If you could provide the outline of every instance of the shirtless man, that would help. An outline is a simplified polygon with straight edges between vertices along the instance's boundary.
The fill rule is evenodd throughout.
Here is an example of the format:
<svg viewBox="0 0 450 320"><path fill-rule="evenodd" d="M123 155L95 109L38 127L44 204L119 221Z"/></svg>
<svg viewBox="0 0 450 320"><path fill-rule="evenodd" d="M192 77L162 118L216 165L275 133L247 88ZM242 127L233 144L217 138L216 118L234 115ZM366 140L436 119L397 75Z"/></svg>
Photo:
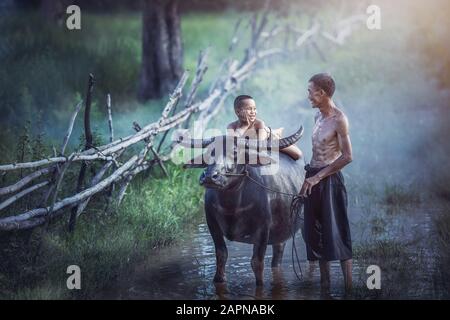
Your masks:
<svg viewBox="0 0 450 320"><path fill-rule="evenodd" d="M267 139L269 130L263 121L256 118L257 113L256 104L253 98L248 95L239 95L234 102L234 109L238 119L227 126L227 135L238 136L238 137L249 136L249 137L262 140ZM293 145L279 151L285 153L292 157L295 161L302 157L302 153L299 148ZM282 129L279 129L272 132L277 139L281 138L281 133Z"/></svg>
<svg viewBox="0 0 450 320"><path fill-rule="evenodd" d="M352 285L352 251L350 231L347 215L347 195L342 174L340 170L352 161L352 149L349 135L347 118L343 112L337 108L332 98L335 88L335 83L330 75L322 73L313 76L309 81L308 92L313 109L318 107L319 111L315 117L315 124L312 136L312 158L310 164L306 166L306 177L299 194L305 197L304 207L305 221L305 239L307 250L307 258L311 261L319 260L321 279L321 286L325 293L329 293L330 281L330 261L340 260L343 274L346 292L350 292Z"/></svg>

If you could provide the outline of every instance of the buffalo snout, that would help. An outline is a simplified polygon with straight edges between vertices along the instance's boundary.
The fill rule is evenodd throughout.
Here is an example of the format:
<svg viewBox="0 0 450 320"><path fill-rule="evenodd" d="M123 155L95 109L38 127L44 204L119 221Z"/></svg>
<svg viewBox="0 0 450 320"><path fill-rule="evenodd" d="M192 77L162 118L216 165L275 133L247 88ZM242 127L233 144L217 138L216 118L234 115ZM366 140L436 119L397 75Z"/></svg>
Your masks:
<svg viewBox="0 0 450 320"><path fill-rule="evenodd" d="M201 174L199 181L200 185L209 186L214 186L223 187L225 183L224 179L226 179L221 175L220 175L218 171L214 170L215 171L208 172L208 169Z"/></svg>

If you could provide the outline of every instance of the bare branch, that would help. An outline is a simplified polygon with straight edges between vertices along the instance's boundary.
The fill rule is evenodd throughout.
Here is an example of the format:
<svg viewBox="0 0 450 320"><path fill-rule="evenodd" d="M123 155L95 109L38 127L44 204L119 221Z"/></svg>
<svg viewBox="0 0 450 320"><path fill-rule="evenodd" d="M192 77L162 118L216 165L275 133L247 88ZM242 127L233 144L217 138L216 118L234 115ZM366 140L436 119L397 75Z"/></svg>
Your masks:
<svg viewBox="0 0 450 320"><path fill-rule="evenodd" d="M110 134L110 142L111 144L114 140L114 134L112 117L111 102L111 96L108 92L107 97L107 103L108 119L108 123Z"/></svg>
<svg viewBox="0 0 450 320"><path fill-rule="evenodd" d="M34 172L25 177L14 184L6 187L0 188L0 196L15 192L19 190L32 181L37 178L47 174L53 169L49 167L48 168L44 168Z"/></svg>
<svg viewBox="0 0 450 320"><path fill-rule="evenodd" d="M160 123L169 116L170 113L172 109L178 102L182 94L182 90L185 85L189 75L187 71L185 71L179 81L176 87L171 95L170 94L169 100L166 105L162 113L162 115L159 121L158 122Z"/></svg>
<svg viewBox="0 0 450 320"><path fill-rule="evenodd" d="M296 46L299 47L305 43L308 39L314 35L319 31L320 26L316 21L313 26L309 29L304 32L296 41Z"/></svg>
<svg viewBox="0 0 450 320"><path fill-rule="evenodd" d="M28 194L48 184L49 182L50 181L45 181L30 187L22 191L1 203L0 204L0 210L2 210L10 205L19 199Z"/></svg>
<svg viewBox="0 0 450 320"><path fill-rule="evenodd" d="M190 91L187 96L187 98L185 102L185 108L190 107L195 97L197 91L200 84L203 79L203 76L207 70L206 62L207 60L209 49L204 50L206 51L200 51L200 52L197 65L196 74L192 82Z"/></svg>
<svg viewBox="0 0 450 320"><path fill-rule="evenodd" d="M101 179L114 162L112 161L105 163L104 166L97 173L92 180L90 184L91 187L95 186ZM78 218L85 209L89 202L91 198L92 197L89 197L80 204L79 204L77 208L76 217ZM120 155L121 154L117 155L120 156Z"/></svg>
<svg viewBox="0 0 450 320"><path fill-rule="evenodd" d="M60 153L62 155L64 155L65 149L67 145L73 129L74 123L78 114L81 109L83 103L82 99L77 105L74 112L71 117L68 130L64 138Z"/></svg>
<svg viewBox="0 0 450 320"><path fill-rule="evenodd" d="M103 190L114 182L121 179L123 174L128 170L136 163L138 156L135 155L108 177L100 182L98 184L72 196L55 203L51 216L54 216L62 214L59 210L60 210L68 206L73 206ZM29 225L27 224L22 224L29 219L43 217L50 210L49 206L45 208L37 208L21 214L0 219L0 230L19 230ZM45 222L45 218L42 222Z"/></svg>

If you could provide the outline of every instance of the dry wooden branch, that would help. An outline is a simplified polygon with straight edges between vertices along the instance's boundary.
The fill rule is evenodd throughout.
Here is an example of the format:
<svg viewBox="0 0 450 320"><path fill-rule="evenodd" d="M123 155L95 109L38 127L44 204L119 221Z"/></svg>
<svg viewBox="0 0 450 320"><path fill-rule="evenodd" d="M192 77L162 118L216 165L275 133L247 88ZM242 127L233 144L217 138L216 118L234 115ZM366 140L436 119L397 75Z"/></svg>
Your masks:
<svg viewBox="0 0 450 320"><path fill-rule="evenodd" d="M184 107L187 108L191 106L198 90L200 84L203 79L203 75L204 75L208 68L206 64L209 48L204 51L200 51L197 65L197 69L195 77L192 82L190 91L185 102L184 103ZM157 152L159 152L166 137L169 131L166 131L157 148ZM188 128L192 114L192 112L184 123L184 128ZM180 128L180 125L177 127Z"/></svg>
<svg viewBox="0 0 450 320"><path fill-rule="evenodd" d="M0 165L0 171L8 171L20 169L31 168L35 168L48 165L67 162L68 158L63 156L58 157L54 157L40 160L32 162L19 163L4 165ZM102 160L109 161L113 159L113 157L99 154L85 155L82 153L75 155L73 162L74 161L85 161Z"/></svg>
<svg viewBox="0 0 450 320"><path fill-rule="evenodd" d="M112 183L121 179L123 174L133 166L137 160L138 156L136 155L132 157L112 174L107 178L98 183L98 184L72 196L55 203L52 214L54 216L62 214L60 210L66 207L75 205L101 191L107 187ZM37 208L21 214L0 219L0 230L14 230L23 229L23 227L36 226L32 223L30 224L24 223L29 219L39 218L45 216L50 209L48 206L44 208Z"/></svg>
<svg viewBox="0 0 450 320"><path fill-rule="evenodd" d="M54 205L55 205L60 188L62 180L64 176L66 171L70 165L73 158L74 154L73 154L69 156L69 160L60 168L58 175L56 179L56 182L54 186L54 191L51 204L50 203L49 209L47 215L47 217L51 217L51 215L54 209Z"/></svg>
<svg viewBox="0 0 450 320"><path fill-rule="evenodd" d="M190 90L184 103L185 108L187 108L191 106L199 87L199 86L203 79L203 75L207 72L207 67L206 63L208 55L209 49L204 50L206 51L200 51L197 66L196 73L194 78L192 82Z"/></svg>
<svg viewBox="0 0 450 320"><path fill-rule="evenodd" d="M160 123L170 115L171 109L175 107L179 100L182 95L182 90L184 87L188 78L188 73L189 72L185 71L179 81L176 87L173 92L170 96L168 102L163 110L162 115L158 122Z"/></svg>
<svg viewBox="0 0 450 320"><path fill-rule="evenodd" d="M44 175L48 174L52 169L53 168L43 168L41 169L36 171L32 173L20 180L14 184L6 187L0 188L0 196L7 195L5 194L13 193L19 190L35 179Z"/></svg>
<svg viewBox="0 0 450 320"><path fill-rule="evenodd" d="M304 44L307 40L316 34L317 34L320 28L320 27L319 23L315 22L313 26L309 29L304 32L296 41L296 46L299 47Z"/></svg>
<svg viewBox="0 0 450 320"><path fill-rule="evenodd" d="M48 184L49 182L50 181L45 181L38 184L32 186L20 192L4 201L5 202L0 203L0 210L2 210L21 198L26 195Z"/></svg>
<svg viewBox="0 0 450 320"><path fill-rule="evenodd" d="M109 93L107 95L107 102L108 120L108 124L110 135L110 142L111 144L114 140L114 134L112 117L111 102L111 97Z"/></svg>
<svg viewBox="0 0 450 320"><path fill-rule="evenodd" d="M68 130L64 138L60 153L63 156L67 145L73 129L74 123L79 112L82 106L83 101L81 100L77 105L74 112L71 117ZM56 153L55 156L56 158Z"/></svg>
<svg viewBox="0 0 450 320"><path fill-rule="evenodd" d="M97 173L92 180L90 184L90 187L92 187L99 183L99 182L107 171L113 164L115 162L111 161L104 164L104 165ZM85 209L91 198L90 196L89 198L88 198L78 205L76 213L76 217L78 218Z"/></svg>

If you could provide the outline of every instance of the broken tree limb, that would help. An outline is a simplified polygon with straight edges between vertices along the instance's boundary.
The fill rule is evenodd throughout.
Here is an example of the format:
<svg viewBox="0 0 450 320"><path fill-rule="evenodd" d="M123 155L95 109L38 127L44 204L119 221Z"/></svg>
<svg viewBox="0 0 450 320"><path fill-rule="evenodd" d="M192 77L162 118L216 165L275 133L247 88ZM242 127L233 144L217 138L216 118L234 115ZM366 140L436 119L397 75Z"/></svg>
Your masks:
<svg viewBox="0 0 450 320"><path fill-rule="evenodd" d="M21 189L33 180L38 178L49 173L49 172L53 169L49 167L47 168L43 168L34 172L23 178L14 184L6 187L0 188L0 196L7 195L5 194L13 193Z"/></svg>
<svg viewBox="0 0 450 320"><path fill-rule="evenodd" d="M137 160L138 156L135 155L108 177L103 180L96 185L72 196L55 203L51 217L62 214L60 210L66 207L75 205L101 191L107 187L112 183L121 179L123 174L132 167ZM0 230L17 230L22 229L22 223L29 219L44 217L49 210L49 206L44 208L37 208L21 214L0 219ZM26 222L23 226L30 226Z"/></svg>
<svg viewBox="0 0 450 320"><path fill-rule="evenodd" d="M85 146L84 150L94 147L93 142L93 138L91 128L91 123L90 121L91 117L90 113L91 109L91 104L92 96L94 85L94 76L90 73L89 77L87 94L86 95L86 103L84 116ZM86 172L88 165L86 162L82 162L81 167L79 173L76 190L77 194L83 189ZM78 208L76 207L72 207L68 227L69 232L71 232L75 229ZM55 194L58 192L55 190Z"/></svg>
<svg viewBox="0 0 450 320"><path fill-rule="evenodd" d="M318 22L314 22L313 26L309 29L304 32L303 33L300 37L297 38L296 42L296 46L299 47L304 44L307 40L316 34L317 34L320 28L320 26Z"/></svg>
<svg viewBox="0 0 450 320"><path fill-rule="evenodd" d="M237 36L238 31L242 21L242 18L239 18L236 22L235 24L232 38L230 42L229 49L228 48L229 53L232 53L236 47L239 40L239 39Z"/></svg>
<svg viewBox="0 0 450 320"><path fill-rule="evenodd" d="M31 162L20 163L4 165L0 165L0 171L8 171L20 169L41 167L42 166L66 162L69 158L62 156L58 157L54 157L40 160ZM84 155L83 153L78 153L80 154L76 154L73 161L85 161L102 160L109 161L114 158L111 156L107 156L99 154Z"/></svg>
<svg viewBox="0 0 450 320"><path fill-rule="evenodd" d="M209 48L204 51L200 51L200 52L197 64L197 69L196 74L192 82L190 92L188 93L186 101L184 103L186 109L191 106L198 90L199 86L203 79L203 75L204 75L208 68L206 64ZM167 136L168 132L166 132L163 137L156 151L159 152L161 148L163 142ZM192 114L192 112L184 123L184 127L187 128L189 125Z"/></svg>
<svg viewBox="0 0 450 320"><path fill-rule="evenodd" d="M65 136L63 142L60 153L62 155L64 155L65 150L71 135L76 118L83 104L83 103L82 99L77 105L74 112L71 117L69 124L69 127ZM56 153L55 156L56 158Z"/></svg>
<svg viewBox="0 0 450 320"><path fill-rule="evenodd" d="M54 205L55 205L60 188L62 180L64 176L66 171L70 165L73 158L73 154L69 156L69 160L60 169L58 175L56 179L56 182L54 186L54 191L51 204L50 203L49 209L46 217L50 217L54 209Z"/></svg>
<svg viewBox="0 0 450 320"><path fill-rule="evenodd" d="M94 86L94 76L91 74L89 74L88 87L86 95L86 101L84 115L84 119L85 145L85 150L86 150L92 147L93 138L91 128L90 116L91 106L92 95Z"/></svg>
<svg viewBox="0 0 450 320"><path fill-rule="evenodd" d="M171 109L175 107L179 100L182 95L182 90L184 87L188 78L188 73L186 70L181 77L176 87L171 95L170 94L169 100L166 105L158 122L160 123L170 115Z"/></svg>
<svg viewBox="0 0 450 320"><path fill-rule="evenodd" d="M45 181L38 184L32 186L20 192L4 201L5 202L0 203L0 210L2 210L21 198L26 195L48 184L49 182L50 181Z"/></svg>
<svg viewBox="0 0 450 320"><path fill-rule="evenodd" d="M104 164L104 165L97 173L92 180L90 184L90 188L96 185L102 178L107 171L114 163L115 162L111 161ZM89 202L91 198L90 196L89 198L88 198L78 205L76 215L77 219L85 209ZM111 189L114 185L115 184L111 184ZM121 154L117 155L120 156L120 155Z"/></svg>
<svg viewBox="0 0 450 320"><path fill-rule="evenodd" d="M190 90L184 103L185 108L187 108L192 105L192 103L195 97L198 90L199 86L203 79L203 77L207 70L207 66L206 64L208 56L209 51L209 47L205 50L200 51L198 59L196 73L194 78L192 82Z"/></svg>
<svg viewBox="0 0 450 320"><path fill-rule="evenodd" d="M112 117L111 102L111 96L108 92L107 97L107 104L108 120L108 124L110 135L110 142L111 144L114 140L114 133Z"/></svg>

